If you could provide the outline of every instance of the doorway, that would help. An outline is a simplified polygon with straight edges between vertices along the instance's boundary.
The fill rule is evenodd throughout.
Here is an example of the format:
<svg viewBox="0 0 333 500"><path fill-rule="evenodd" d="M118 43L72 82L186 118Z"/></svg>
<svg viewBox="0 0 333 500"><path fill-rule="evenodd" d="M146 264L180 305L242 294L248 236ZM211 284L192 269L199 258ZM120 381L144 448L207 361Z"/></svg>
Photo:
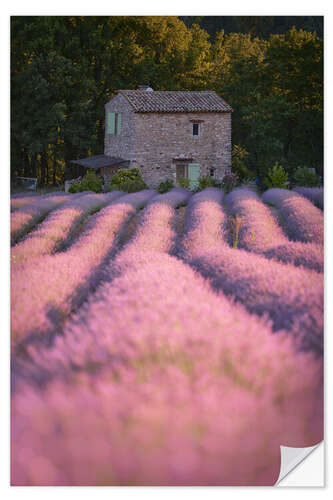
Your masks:
<svg viewBox="0 0 333 500"><path fill-rule="evenodd" d="M198 163L178 163L180 164L176 164L176 181L179 185L179 181L184 178L189 179L190 183L190 189L194 189L198 185L200 174L200 164Z"/></svg>

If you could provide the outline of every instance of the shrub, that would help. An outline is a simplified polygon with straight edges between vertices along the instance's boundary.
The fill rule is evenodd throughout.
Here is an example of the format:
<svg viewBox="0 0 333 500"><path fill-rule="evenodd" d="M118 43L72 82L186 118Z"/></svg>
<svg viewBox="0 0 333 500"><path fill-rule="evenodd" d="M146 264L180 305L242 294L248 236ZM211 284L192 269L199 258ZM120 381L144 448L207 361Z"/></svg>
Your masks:
<svg viewBox="0 0 333 500"><path fill-rule="evenodd" d="M76 193L86 191L92 191L98 193L102 193L102 186L103 180L97 177L94 171L88 171L81 182L78 180L73 182L70 187L69 190L70 193Z"/></svg>
<svg viewBox="0 0 333 500"><path fill-rule="evenodd" d="M200 177L197 191L201 191L204 189L211 187L215 187L216 185L216 181L211 177L207 174L205 175Z"/></svg>
<svg viewBox="0 0 333 500"><path fill-rule="evenodd" d="M190 187L190 182L188 178L182 177L184 178L179 179L179 182L178 183L180 187L189 189Z"/></svg>
<svg viewBox="0 0 333 500"><path fill-rule="evenodd" d="M226 174L225 174L222 181L222 188L225 193L228 193L232 191L239 183L239 179L236 173L231 172Z"/></svg>
<svg viewBox="0 0 333 500"><path fill-rule="evenodd" d="M285 188L287 187L288 179L288 174L283 167L276 162L272 169L269 169L267 177L265 179L265 184L267 188Z"/></svg>
<svg viewBox="0 0 333 500"><path fill-rule="evenodd" d="M319 182L317 177L315 173L310 168L304 167L298 167L294 175L295 184L298 186L315 187L319 186Z"/></svg>
<svg viewBox="0 0 333 500"><path fill-rule="evenodd" d="M172 179L165 179L167 180L163 181L159 184L158 191L161 194L163 194L169 191L174 187L174 183Z"/></svg>
<svg viewBox="0 0 333 500"><path fill-rule="evenodd" d="M102 179L98 178L95 173L96 172L90 171L89 170L83 179L81 185L81 191L93 191L97 193L101 193L102 191L102 186L103 182Z"/></svg>
<svg viewBox="0 0 333 500"><path fill-rule="evenodd" d="M106 189L106 191L117 190L125 191L131 193L139 191L145 189L147 187L142 178L139 169L135 168L130 169L119 169L117 173L113 176L109 185Z"/></svg>
<svg viewBox="0 0 333 500"><path fill-rule="evenodd" d="M247 178L253 178L254 176L246 166L245 160L249 155L248 151L240 145L234 145L232 151L232 172L236 174L241 181Z"/></svg>
<svg viewBox="0 0 333 500"><path fill-rule="evenodd" d="M81 184L80 184L77 182L73 182L70 186L68 192L74 194L72 193L77 193L81 191Z"/></svg>
<svg viewBox="0 0 333 500"><path fill-rule="evenodd" d="M147 188L146 184L144 183L142 179L138 180L134 181L130 180L126 181L120 185L120 189L123 191L130 193L138 192Z"/></svg>

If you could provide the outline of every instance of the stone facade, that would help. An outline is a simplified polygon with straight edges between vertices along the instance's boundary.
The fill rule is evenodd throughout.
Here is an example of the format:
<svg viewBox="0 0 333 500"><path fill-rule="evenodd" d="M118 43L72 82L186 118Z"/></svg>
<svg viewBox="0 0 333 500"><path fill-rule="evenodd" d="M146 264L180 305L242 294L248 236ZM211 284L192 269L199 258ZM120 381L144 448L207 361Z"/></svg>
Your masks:
<svg viewBox="0 0 333 500"><path fill-rule="evenodd" d="M156 188L161 181L168 179L178 180L180 172L187 172L186 168L189 163L200 163L200 176L207 174L221 181L227 169L231 168L231 112L177 112L173 113L143 112L134 112L130 104L123 95L120 93L105 105L106 112L122 113L122 129L120 135L108 134L106 126L105 135L105 147L104 154L108 156L118 156L128 161L129 168L136 167L140 169L143 179L149 187ZM199 135L193 135L193 123L199 123ZM107 174L108 169L104 169L105 175L109 178Z"/></svg>
<svg viewBox="0 0 333 500"><path fill-rule="evenodd" d="M130 105L120 93L105 105L105 124L107 124L107 113L109 112L122 113L122 129L120 135L108 134L107 125L105 127L105 131L104 154L107 156L113 156L122 158L131 161L133 158L135 147L134 148L135 140L135 129L134 124L135 114Z"/></svg>

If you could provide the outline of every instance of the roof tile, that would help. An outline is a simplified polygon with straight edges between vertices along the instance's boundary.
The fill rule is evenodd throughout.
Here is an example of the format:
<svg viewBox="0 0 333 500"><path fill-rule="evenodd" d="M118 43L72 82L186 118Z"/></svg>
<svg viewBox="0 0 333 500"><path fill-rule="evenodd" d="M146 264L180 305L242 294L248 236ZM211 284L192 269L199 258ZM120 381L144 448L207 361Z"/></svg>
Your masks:
<svg viewBox="0 0 333 500"><path fill-rule="evenodd" d="M231 106L213 91L158 91L132 90L121 90L118 92L125 97L133 108L134 112L143 113L157 112L160 113L208 112L233 112Z"/></svg>

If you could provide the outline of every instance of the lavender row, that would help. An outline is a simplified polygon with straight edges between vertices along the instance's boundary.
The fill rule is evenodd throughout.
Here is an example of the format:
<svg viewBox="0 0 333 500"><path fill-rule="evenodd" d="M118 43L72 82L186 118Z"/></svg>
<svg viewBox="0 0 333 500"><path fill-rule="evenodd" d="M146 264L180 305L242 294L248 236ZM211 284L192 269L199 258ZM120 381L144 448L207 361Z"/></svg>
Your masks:
<svg viewBox="0 0 333 500"><path fill-rule="evenodd" d="M33 195L28 195L17 197L13 197L13 194L11 197L10 208L11 206L11 212L13 212L29 204L34 202L36 200L37 194ZM41 198L40 196L39 199Z"/></svg>
<svg viewBox="0 0 333 500"><path fill-rule="evenodd" d="M32 202L24 206L11 214L11 244L14 244L27 233L50 212L64 203L68 200L70 195L64 194L61 196L53 196L38 198Z"/></svg>
<svg viewBox="0 0 333 500"><path fill-rule="evenodd" d="M154 192L147 190L124 196L92 217L83 233L67 251L51 255L41 256L30 260L25 266L24 262L13 267L11 274L11 316L12 340L14 344L31 336L43 336L49 331L53 331L73 308L84 300L92 285L91 281L103 261L116 246L125 223L153 196Z"/></svg>
<svg viewBox="0 0 333 500"><path fill-rule="evenodd" d="M68 243L73 233L83 219L90 214L100 209L120 196L121 192L116 191L106 194L87 194L78 198L71 199L61 207L55 210L38 226L36 230L30 233L26 238L11 249L11 261L14 265L18 263L25 262L32 258L41 255L51 254L54 251L62 244Z"/></svg>
<svg viewBox="0 0 333 500"><path fill-rule="evenodd" d="M262 202L257 194L250 190L241 188L233 190L226 198L226 203L235 227L235 222L237 219L239 226L239 232L237 236L239 248L243 248L249 251L261 254L268 258L281 261L287 263L291 263L297 266L303 266L323 273L324 260L323 247L314 243L290 242L279 225L271 210Z"/></svg>
<svg viewBox="0 0 333 500"><path fill-rule="evenodd" d="M90 194L93 192L88 190L83 192L73 194L67 193L63 191L53 192L42 194L35 193L13 194L10 195L10 200L11 212L15 211L29 204L38 202L40 200L59 197L61 198L67 196L68 200L77 198L86 194Z"/></svg>
<svg viewBox="0 0 333 500"><path fill-rule="evenodd" d="M159 194L152 198L149 204L160 203L166 204L176 209L180 205L185 205L191 197L192 195L191 191L187 189L178 187L172 189L168 192L163 194Z"/></svg>
<svg viewBox="0 0 333 500"><path fill-rule="evenodd" d="M323 187L297 187L293 189L295 191L303 196L307 198L319 208L323 211L324 205L324 192Z"/></svg>
<svg viewBox="0 0 333 500"><path fill-rule="evenodd" d="M175 208L181 204L186 204L191 195L190 191L186 189L176 188L169 192L161 195L157 195L151 198L141 216L134 234L123 252L153 251L170 252L174 245L176 240L176 233L174 227L176 213Z"/></svg>
<svg viewBox="0 0 333 500"><path fill-rule="evenodd" d="M283 221L284 227L290 239L295 241L310 242L322 245L324 238L324 221L322 211L316 207L307 199L295 192L282 189L273 188L266 191L263 195L263 201L273 205L278 209L279 215Z"/></svg>
<svg viewBox="0 0 333 500"><path fill-rule="evenodd" d="M117 260L118 277L103 285L67 324L62 336L57 337L51 349L29 347L31 376L37 377L38 384L31 384L28 365L26 379L19 383L12 400L12 485L273 485L278 478L280 466L280 445L304 447L313 445L322 439L321 361L306 353L296 353L290 336L283 332L273 336L269 322L249 314L241 305L233 304L221 295L216 295L205 280L181 261L163 252L144 252L138 247L137 252L120 254ZM242 442L242 454L237 453Z"/></svg>
<svg viewBox="0 0 333 500"><path fill-rule="evenodd" d="M207 201L195 204L192 210L188 209L185 234L178 251L178 255L188 262L204 276L211 280L212 285L216 290L220 290L244 304L248 310L259 315L268 314L273 321L274 329L285 329L290 330L301 339L304 347L311 348L321 353L323 342L323 275L313 271L269 260L259 255L253 254L241 249L232 248L227 244L226 217L219 202Z"/></svg>

